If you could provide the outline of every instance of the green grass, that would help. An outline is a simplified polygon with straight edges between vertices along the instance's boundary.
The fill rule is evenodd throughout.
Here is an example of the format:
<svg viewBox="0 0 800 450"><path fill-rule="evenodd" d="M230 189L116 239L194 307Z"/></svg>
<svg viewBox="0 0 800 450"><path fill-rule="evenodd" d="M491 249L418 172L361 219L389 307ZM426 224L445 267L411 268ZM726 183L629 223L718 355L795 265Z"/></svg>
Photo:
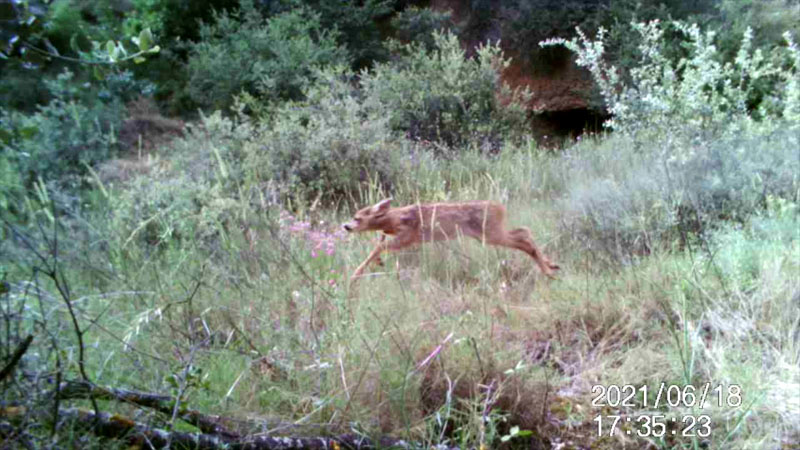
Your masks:
<svg viewBox="0 0 800 450"><path fill-rule="evenodd" d="M585 142L560 155L546 155L534 149L513 150L491 160L472 153L434 170L425 165L392 192L396 203L487 198L507 204L509 226L528 226L545 253L564 267L557 280L546 280L527 255L512 250L482 247L476 240L461 239L384 257L385 267L373 266L355 288L348 286L349 275L373 247L375 235L350 236L335 242L335 253L312 255L308 237L279 225L277 206L244 199L235 200L197 235L170 235L157 247L129 237L137 225L113 228L114 218L101 213L91 219L109 246L93 246L92 267L78 264L87 260L87 251L64 251L60 264L81 306L90 377L101 384L177 395L179 390L164 380L191 365L202 370L183 392L185 405L208 413L270 423L326 424L332 432L357 427L371 434L384 433L433 444L446 440L455 445L492 445L514 425L534 432L537 439L559 438L595 448L619 448L625 437L597 437L595 416L615 414L620 408L592 407L592 385L646 385L655 392L660 383L679 385L736 384L743 390L741 407L622 409L623 414L708 414L713 418L711 448L779 448L799 435L798 373L800 320L797 285L800 268L797 207L787 198L739 223L724 223L681 245L678 233L655 236L649 252L619 260L592 239L606 239L586 232L584 219L573 195L577 183L591 187L602 176L622 177L636 167L609 163L606 153L626 143L613 137ZM303 205L295 214L312 222L310 229L334 229L359 205L340 205L339 210ZM58 326L71 372L75 373L75 348L65 310L50 286L44 305L54 312L49 326ZM702 438L655 440L657 448L701 448ZM150 175L152 184L181 176L178 167ZM364 197L377 201L385 194L367 185ZM418 366L442 343L441 351L423 367ZM645 448L646 440L634 438L633 448ZM30 275L11 271L12 282ZM480 424L483 413L493 417L491 424ZM105 404L130 415L132 408ZM97 272L110 273L101 287ZM197 216L179 216L180 221L195 221Z"/></svg>

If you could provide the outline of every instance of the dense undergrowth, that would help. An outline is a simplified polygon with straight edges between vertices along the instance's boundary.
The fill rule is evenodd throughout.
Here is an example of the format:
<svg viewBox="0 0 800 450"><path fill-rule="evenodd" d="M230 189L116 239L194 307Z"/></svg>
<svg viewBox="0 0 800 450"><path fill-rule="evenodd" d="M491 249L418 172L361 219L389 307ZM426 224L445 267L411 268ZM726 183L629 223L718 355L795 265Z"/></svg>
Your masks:
<svg viewBox="0 0 800 450"><path fill-rule="evenodd" d="M97 384L170 394L172 415L105 400L72 403L114 412L166 429L197 431L179 418L186 408L230 418L231 428L252 432L393 435L427 446L528 448L563 443L569 448L789 448L800 439L800 310L799 306L800 98L798 51L790 39L775 59L762 58L745 43L733 63L719 65L713 38L683 24L640 24L642 61L626 83L604 64L602 41L577 40L566 43L591 70L614 117L611 133L583 137L558 152L545 151L526 135L519 101L526 93L507 91L497 81L503 55L489 44L468 59L452 35L436 33L433 43L397 47L396 58L357 74L343 67L328 68L300 81L304 95L286 103L247 95L237 98L238 114L206 114L166 146L124 156L137 170L114 174L115 163L86 160L78 179L91 187L69 196L40 171L32 190L6 191L22 200L4 208L2 254L3 364L28 334L35 337L12 377L4 379L2 418L20 432L2 434L4 442L83 447L108 445L66 423L55 423L52 390L56 382L86 378ZM346 237L337 227L354 209L391 195L396 203L490 199L506 203L511 224L528 226L545 253L563 266L558 280L546 281L524 254L460 239L388 257L355 287L348 283L350 272L366 256L376 236ZM597 431L597 416L707 416L708 436L699 425L690 433L641 436ZM660 385L721 387L722 403L650 408ZM592 406L593 386L649 386L650 398L636 397L634 406ZM683 36L688 54L676 61L659 53L665 29ZM769 99L753 110L751 93L767 86ZM41 144L63 138L40 130ZM28 408L20 415L4 405Z"/></svg>

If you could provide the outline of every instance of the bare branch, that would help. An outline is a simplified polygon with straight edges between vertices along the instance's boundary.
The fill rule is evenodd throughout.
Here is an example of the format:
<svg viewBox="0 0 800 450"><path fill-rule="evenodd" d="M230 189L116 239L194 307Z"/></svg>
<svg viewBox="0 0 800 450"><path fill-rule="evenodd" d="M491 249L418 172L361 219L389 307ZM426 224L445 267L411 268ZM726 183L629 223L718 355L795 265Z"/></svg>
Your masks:
<svg viewBox="0 0 800 450"><path fill-rule="evenodd" d="M10 375L14 368L18 363L21 358L25 353L28 349L30 345L33 340L33 335L28 335L17 347L10 359L8 363L0 371L0 381L4 380L8 376Z"/></svg>

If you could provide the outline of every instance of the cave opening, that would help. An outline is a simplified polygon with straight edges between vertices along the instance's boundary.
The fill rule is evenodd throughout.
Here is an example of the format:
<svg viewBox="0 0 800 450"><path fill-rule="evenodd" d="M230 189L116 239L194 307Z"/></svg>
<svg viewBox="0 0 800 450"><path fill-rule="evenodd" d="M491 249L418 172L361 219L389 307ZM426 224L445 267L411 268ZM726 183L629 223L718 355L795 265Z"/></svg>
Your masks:
<svg viewBox="0 0 800 450"><path fill-rule="evenodd" d="M546 111L533 115L531 124L535 140L541 145L549 147L558 146L574 140L580 135L597 133L603 130L603 124L610 116L603 112L588 108L576 108L567 110L553 111Z"/></svg>

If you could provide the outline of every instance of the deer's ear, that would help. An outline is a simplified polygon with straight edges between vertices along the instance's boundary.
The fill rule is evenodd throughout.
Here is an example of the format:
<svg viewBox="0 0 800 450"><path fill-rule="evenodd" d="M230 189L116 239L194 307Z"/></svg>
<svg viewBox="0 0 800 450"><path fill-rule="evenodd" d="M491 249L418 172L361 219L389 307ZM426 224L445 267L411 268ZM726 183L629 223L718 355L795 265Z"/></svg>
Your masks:
<svg viewBox="0 0 800 450"><path fill-rule="evenodd" d="M373 206L372 211L373 214L378 214L386 212L389 209L392 199L391 197L381 201L375 205Z"/></svg>

